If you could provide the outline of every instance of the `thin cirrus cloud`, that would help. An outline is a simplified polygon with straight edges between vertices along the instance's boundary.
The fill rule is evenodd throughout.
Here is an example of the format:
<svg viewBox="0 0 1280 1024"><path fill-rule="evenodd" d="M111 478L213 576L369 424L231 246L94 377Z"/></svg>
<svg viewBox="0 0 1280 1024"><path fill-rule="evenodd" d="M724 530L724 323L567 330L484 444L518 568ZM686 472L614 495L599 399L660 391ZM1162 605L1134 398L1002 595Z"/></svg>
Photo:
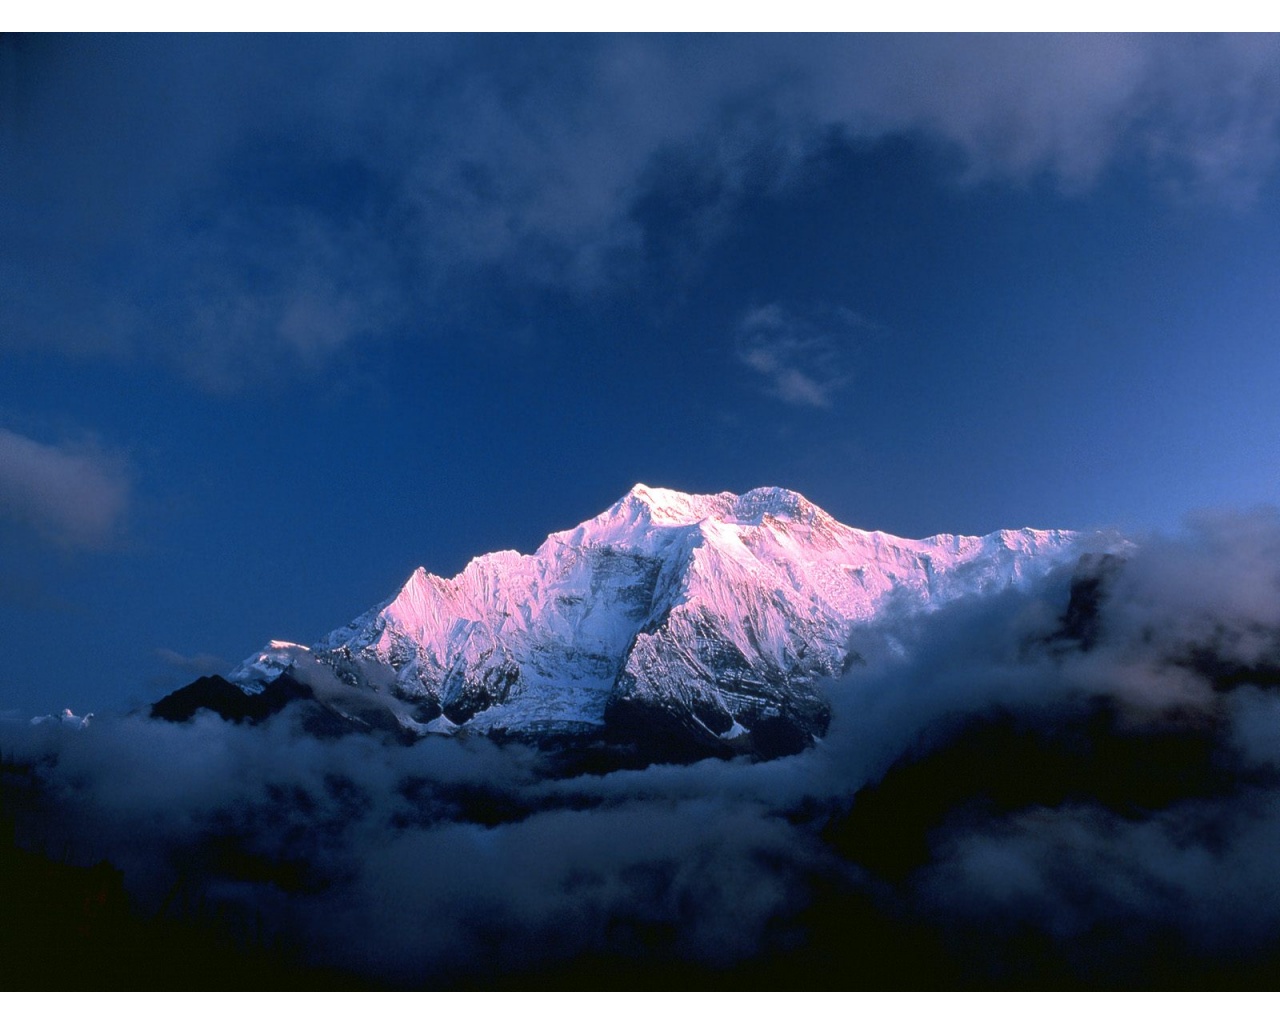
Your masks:
<svg viewBox="0 0 1280 1024"><path fill-rule="evenodd" d="M959 183L1048 181L1079 194L1121 165L1138 170L1158 188L1182 196L1246 205L1275 173L1280 157L1280 38L1272 36L891 36L797 36L285 39L0 40L0 64L17 97L0 113L1 251L0 286L4 344L77 352L87 349L162 360L214 392L295 373L314 376L377 337L447 314L465 322L479 300L465 287L495 270L527 287L560 289L590 301L653 252L653 233L672 229L655 210L682 209L680 268L694 271L706 245L730 229L742 199L814 180L813 158L837 138L862 142L907 134L953 154ZM799 368L784 389L793 402L821 406L831 395Z"/></svg>
<svg viewBox="0 0 1280 1024"><path fill-rule="evenodd" d="M740 320L735 331L735 350L738 361L753 372L756 383L770 396L788 405L824 410L831 408L836 395L851 382L851 374L848 368L848 350L856 332L868 325L858 314L840 307L805 315L795 314L776 303L750 309Z"/></svg>
<svg viewBox="0 0 1280 1024"><path fill-rule="evenodd" d="M119 538L129 506L131 488L125 459L93 445L48 445L0 427L0 518L20 528L28 529L47 542L67 548L96 549L107 547Z"/></svg>

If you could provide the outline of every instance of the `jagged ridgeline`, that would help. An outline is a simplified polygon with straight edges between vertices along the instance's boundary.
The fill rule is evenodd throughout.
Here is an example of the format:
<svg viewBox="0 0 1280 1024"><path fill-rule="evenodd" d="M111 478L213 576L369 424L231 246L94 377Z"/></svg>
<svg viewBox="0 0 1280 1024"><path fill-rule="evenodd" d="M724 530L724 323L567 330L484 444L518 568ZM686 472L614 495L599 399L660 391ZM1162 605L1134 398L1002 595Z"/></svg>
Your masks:
<svg viewBox="0 0 1280 1024"><path fill-rule="evenodd" d="M637 485L606 511L568 531L553 534L531 555L504 550L475 558L452 580L417 569L394 596L309 646L274 640L227 678L207 677L155 704L154 715L183 719L205 706L238 721L257 721L298 700L307 700L306 721L317 732L390 729L409 741L430 734L467 733L561 745L600 742L650 760L750 753L766 757L799 751L825 732L830 714L821 685L844 674L859 657L849 642L854 628L885 617L932 610L958 598L1023 584L1080 555L1107 547L1108 538L1057 530L1007 530L980 537L942 535L914 541L843 525L799 494L777 487L701 496Z"/></svg>

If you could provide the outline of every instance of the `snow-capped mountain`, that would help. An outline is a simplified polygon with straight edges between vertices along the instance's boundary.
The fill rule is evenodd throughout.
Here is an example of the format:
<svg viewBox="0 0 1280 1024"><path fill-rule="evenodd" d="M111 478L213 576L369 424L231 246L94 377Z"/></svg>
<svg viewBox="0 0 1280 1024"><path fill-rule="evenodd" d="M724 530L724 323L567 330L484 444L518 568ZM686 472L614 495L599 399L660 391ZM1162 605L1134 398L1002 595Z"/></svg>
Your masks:
<svg viewBox="0 0 1280 1024"><path fill-rule="evenodd" d="M853 628L879 617L928 610L965 595L1018 585L1098 545L1098 539L1066 531L1016 530L975 537L941 535L914 541L845 526L795 492L774 488L702 496L637 485L610 508L573 529L553 534L532 554L503 551L477 557L450 580L417 568L397 594L309 647L276 640L230 675L239 690L253 696L285 675L330 698L357 722L373 707L411 733L464 731L526 737L604 732L617 738L662 736L693 747L779 752L800 747L825 730L829 711L818 684L843 673L858 656L848 645Z"/></svg>

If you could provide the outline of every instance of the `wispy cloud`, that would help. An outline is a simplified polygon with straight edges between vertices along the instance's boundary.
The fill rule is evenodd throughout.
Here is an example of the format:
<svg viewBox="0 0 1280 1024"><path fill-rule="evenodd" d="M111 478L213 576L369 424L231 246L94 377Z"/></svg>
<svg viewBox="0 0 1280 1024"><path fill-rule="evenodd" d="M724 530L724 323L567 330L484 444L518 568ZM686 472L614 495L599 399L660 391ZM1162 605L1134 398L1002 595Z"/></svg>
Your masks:
<svg viewBox="0 0 1280 1024"><path fill-rule="evenodd" d="M47 445L0 427L0 517L30 529L45 540L69 548L100 548L108 545L119 536L130 502L130 482L125 458L90 444Z"/></svg>
<svg viewBox="0 0 1280 1024"><path fill-rule="evenodd" d="M1123 164L1203 199L1237 201L1253 195L1275 170L1280 156L1280 38L1273 36L1191 36L1039 34L989 36L975 35L843 37L813 48L791 96L792 110L860 138L914 131L952 147L962 156L966 181L1025 180L1042 174L1068 192L1089 188L1108 170Z"/></svg>
<svg viewBox="0 0 1280 1024"><path fill-rule="evenodd" d="M209 227L180 253L186 281L171 299L172 324L166 357L207 390L232 393L256 381L274 382L286 377L321 373L345 354L358 352L399 319L394 311L393 265L371 224L342 224L313 211L286 209L258 211L250 221L227 214Z"/></svg>
<svg viewBox="0 0 1280 1024"><path fill-rule="evenodd" d="M850 382L851 375L848 369L849 347L856 331L866 328L867 322L857 314L841 307L801 316L775 304L753 308L742 317L735 331L736 355L739 361L755 373L757 381L772 397L791 405L821 409L831 409L834 396Z"/></svg>
<svg viewBox="0 0 1280 1024"><path fill-rule="evenodd" d="M0 343L159 357L214 391L295 372L315 375L377 336L452 312L466 318L465 287L499 273L526 286L593 296L653 257L694 261L725 229L742 199L815 179L811 159L836 139L858 142L908 134L951 153L960 183L1042 179L1079 193L1122 166L1181 196L1247 204L1280 165L1280 38L1273 36L845 36L817 37L579 37L564 39L236 39L131 40L129 61L116 60L111 39L0 43L0 70L16 87L0 137L0 188L14 201L0 219L10 258L0 255ZM821 406L831 396L800 367L783 388L793 401ZM681 241L654 244L665 231Z"/></svg>
<svg viewBox="0 0 1280 1024"><path fill-rule="evenodd" d="M156 648L153 653L157 659L181 673L193 675L226 674L233 666L223 658L207 653L199 653L189 656L167 648Z"/></svg>

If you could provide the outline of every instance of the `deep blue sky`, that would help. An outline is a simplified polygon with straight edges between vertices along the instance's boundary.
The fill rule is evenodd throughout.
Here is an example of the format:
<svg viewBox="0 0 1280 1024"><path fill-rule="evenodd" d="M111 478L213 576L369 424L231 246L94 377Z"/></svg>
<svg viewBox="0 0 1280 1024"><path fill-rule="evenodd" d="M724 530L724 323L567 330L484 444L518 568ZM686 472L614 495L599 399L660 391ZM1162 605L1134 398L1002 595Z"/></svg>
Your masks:
<svg viewBox="0 0 1280 1024"><path fill-rule="evenodd" d="M1280 40L1178 37L8 37L0 50L0 708L89 710L135 705L281 637L308 642L389 594L417 564L448 576L484 550L534 548L546 534L598 513L636 481L697 491L788 485L850 524L912 536L1024 526L1172 530L1191 510L1273 503L1280 469Z"/></svg>

